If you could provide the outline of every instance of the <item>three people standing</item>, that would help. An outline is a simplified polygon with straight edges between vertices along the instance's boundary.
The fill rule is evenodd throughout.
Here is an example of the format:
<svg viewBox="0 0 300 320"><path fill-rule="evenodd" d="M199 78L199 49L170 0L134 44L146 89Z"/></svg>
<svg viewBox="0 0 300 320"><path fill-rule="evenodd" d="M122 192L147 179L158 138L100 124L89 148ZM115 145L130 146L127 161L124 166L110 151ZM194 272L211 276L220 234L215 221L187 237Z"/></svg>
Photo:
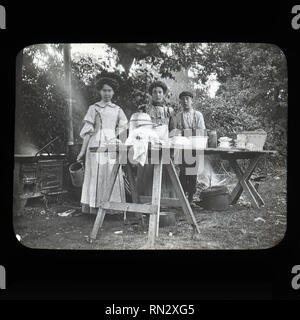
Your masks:
<svg viewBox="0 0 300 320"><path fill-rule="evenodd" d="M85 173L81 197L82 211L86 213L96 213L103 198L104 193L107 187L113 163L109 153L91 153L89 147L98 147L117 137L118 132L126 130L128 122L123 109L111 102L116 90L118 89L118 84L114 79L108 78L101 78L97 83L97 87L101 96L101 100L90 106L83 120L84 124L80 134L83 141L82 147L77 159L78 162L85 157ZM177 129L183 136L186 129L191 131L191 135L195 135L197 129L205 129L205 125L202 113L193 109L192 104L193 94L184 90L179 96L183 109L176 116L172 107L168 107L165 102L165 96L168 89L166 85L160 81L155 81L150 85L149 90L151 96L151 100L148 104L139 106L139 112L144 112L150 115L154 129L161 140L167 140L169 137L169 130ZM137 179L138 189L142 195L151 195L152 191L153 165L149 164L138 168ZM191 202L196 189L196 176L190 176L185 174L185 170L188 165L184 163L180 166L180 181ZM176 196L171 186L170 179L166 171L163 171L162 184L162 196L171 198ZM122 175L119 174L113 190L111 200L120 202L124 197L124 193L122 179Z"/></svg>

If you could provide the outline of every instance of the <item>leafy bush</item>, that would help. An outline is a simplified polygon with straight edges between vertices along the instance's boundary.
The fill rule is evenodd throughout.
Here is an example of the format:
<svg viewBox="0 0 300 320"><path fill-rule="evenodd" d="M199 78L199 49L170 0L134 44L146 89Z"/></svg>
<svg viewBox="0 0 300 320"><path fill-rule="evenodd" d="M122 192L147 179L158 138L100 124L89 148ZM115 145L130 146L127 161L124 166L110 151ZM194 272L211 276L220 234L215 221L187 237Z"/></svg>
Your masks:
<svg viewBox="0 0 300 320"><path fill-rule="evenodd" d="M173 44L161 44L161 51L153 56L137 60L135 72L127 74L116 67L112 74L119 79L120 87L114 98L114 102L123 108L128 118L136 111L137 106L148 101L147 87L155 79L162 79L169 83L170 93L167 103L178 109L178 95L180 90L190 90L196 84L194 104L196 109L202 110L208 128L217 130L219 136L228 136L234 138L236 133L243 130L255 130L261 128L268 133L266 148L279 151L278 164L284 164L286 159L287 129L287 70L285 56L278 47L266 44L211 43L207 44L187 43ZM28 140L39 148L57 135L61 140L54 146L56 152L66 151L67 140L68 114L64 84L62 45L34 45L23 50L22 98L16 112L16 144ZM108 64L104 61L95 59L87 55L72 60L72 86L74 135L75 143L82 143L79 134L82 124L82 120L87 110L88 106L99 100L99 94L95 89L95 83L98 77L108 74ZM214 98L207 95L203 87L211 74L215 74L220 86ZM188 70L193 70L193 77L185 80ZM170 81L172 77L175 81Z"/></svg>

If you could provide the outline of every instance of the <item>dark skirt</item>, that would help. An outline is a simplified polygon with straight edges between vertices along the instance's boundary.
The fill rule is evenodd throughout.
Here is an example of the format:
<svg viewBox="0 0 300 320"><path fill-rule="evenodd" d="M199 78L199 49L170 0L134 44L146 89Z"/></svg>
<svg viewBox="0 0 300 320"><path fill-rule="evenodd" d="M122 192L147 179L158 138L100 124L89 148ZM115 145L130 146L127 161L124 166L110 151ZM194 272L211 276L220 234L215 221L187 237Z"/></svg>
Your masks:
<svg viewBox="0 0 300 320"><path fill-rule="evenodd" d="M148 196L152 196L153 180L154 165L150 164L145 164L143 167L139 165L138 167L137 174L137 189L140 195ZM177 198L174 190L172 186L171 180L167 170L167 168L163 167L162 178L162 184L161 197L166 198Z"/></svg>

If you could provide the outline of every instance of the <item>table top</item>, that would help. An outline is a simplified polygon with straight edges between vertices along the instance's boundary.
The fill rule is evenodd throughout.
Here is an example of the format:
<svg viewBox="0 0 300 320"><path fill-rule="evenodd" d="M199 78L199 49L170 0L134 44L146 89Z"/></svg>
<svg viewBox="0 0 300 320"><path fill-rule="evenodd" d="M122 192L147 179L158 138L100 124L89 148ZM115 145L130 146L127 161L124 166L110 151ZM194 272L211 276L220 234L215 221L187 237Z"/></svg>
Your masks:
<svg viewBox="0 0 300 320"><path fill-rule="evenodd" d="M254 150L252 151L247 149L227 148L219 148L221 147L213 148L198 149L192 148L176 148L173 146L159 146L155 147L151 146L148 150L186 150L190 151L195 150L200 152L204 152L206 154L244 154L245 156L248 154L275 154L278 152L274 150ZM124 151L128 150L132 147L131 146L123 145L124 144L116 146L117 145L109 145L98 147L90 147L90 152L97 152L120 151Z"/></svg>

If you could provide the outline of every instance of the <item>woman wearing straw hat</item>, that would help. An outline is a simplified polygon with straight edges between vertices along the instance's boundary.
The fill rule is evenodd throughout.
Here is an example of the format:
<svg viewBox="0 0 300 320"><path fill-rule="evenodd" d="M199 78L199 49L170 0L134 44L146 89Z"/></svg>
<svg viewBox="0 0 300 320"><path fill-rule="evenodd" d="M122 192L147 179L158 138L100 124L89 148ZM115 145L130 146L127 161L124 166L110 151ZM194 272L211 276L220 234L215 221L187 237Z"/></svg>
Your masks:
<svg viewBox="0 0 300 320"><path fill-rule="evenodd" d="M84 124L79 136L83 139L82 147L76 161L81 161L85 157L85 174L82 189L81 201L82 205L82 212L87 213L97 213L98 208L102 199L108 183L113 165L113 162L109 153L91 153L89 150L90 147L98 147L106 143L115 139L118 131L120 132L127 128L127 119L122 109L111 101L115 92L118 88L118 82L112 78L106 77L98 80L96 85L101 97L101 100L90 106L83 120ZM122 180L122 176L119 174L112 193L111 200L120 202L124 197L124 190Z"/></svg>

